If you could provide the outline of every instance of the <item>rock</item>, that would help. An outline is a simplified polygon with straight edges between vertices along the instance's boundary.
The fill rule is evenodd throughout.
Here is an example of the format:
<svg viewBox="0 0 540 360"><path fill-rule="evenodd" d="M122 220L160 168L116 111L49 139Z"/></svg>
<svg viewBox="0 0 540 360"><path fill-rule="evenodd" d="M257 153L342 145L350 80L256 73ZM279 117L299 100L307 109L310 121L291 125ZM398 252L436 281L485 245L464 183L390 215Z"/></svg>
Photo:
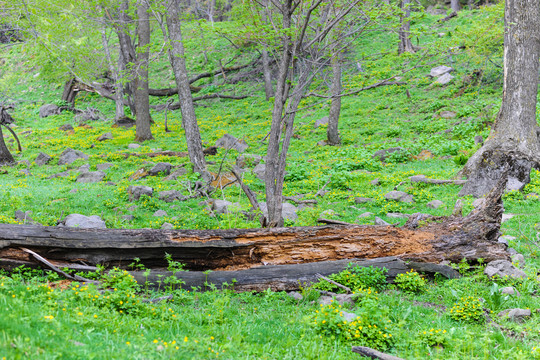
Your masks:
<svg viewBox="0 0 540 360"><path fill-rule="evenodd" d="M361 214L357 217L360 218L365 218L373 216L374 214L370 212L366 212Z"/></svg>
<svg viewBox="0 0 540 360"><path fill-rule="evenodd" d="M507 213L503 213L501 221L501 223L503 223L511 219L517 215L515 214Z"/></svg>
<svg viewBox="0 0 540 360"><path fill-rule="evenodd" d="M123 118L117 119L113 125L113 127L121 127L128 128L132 127L136 125L136 121L135 120L125 116Z"/></svg>
<svg viewBox="0 0 540 360"><path fill-rule="evenodd" d="M508 180L506 186L506 190L509 191L515 190L516 191L522 191L526 184L526 183L519 181L517 178L513 177L508 177Z"/></svg>
<svg viewBox="0 0 540 360"><path fill-rule="evenodd" d="M521 323L527 320L531 317L531 310L529 309L522 309L516 308L514 309L508 309L504 310L499 313L498 314L499 317L508 317L509 320L515 322Z"/></svg>
<svg viewBox="0 0 540 360"><path fill-rule="evenodd" d="M378 217L375 217L374 224L377 225L382 226L386 226L391 225L391 224Z"/></svg>
<svg viewBox="0 0 540 360"><path fill-rule="evenodd" d="M63 222L65 226L70 227L76 227L85 229L100 228L106 228L106 224L100 217L96 215L90 216L86 216L79 214L69 214Z"/></svg>
<svg viewBox="0 0 540 360"><path fill-rule="evenodd" d="M452 67L444 66L446 65L442 65L435 67L430 70L430 74L428 74L432 77L440 77L453 71L454 70Z"/></svg>
<svg viewBox="0 0 540 360"><path fill-rule="evenodd" d="M245 151L248 147L248 145L244 142L240 140L229 134L226 134L221 138L216 141L216 147L219 147L227 149L232 149L236 150L241 153Z"/></svg>
<svg viewBox="0 0 540 360"><path fill-rule="evenodd" d="M49 116L56 115L61 113L62 109L56 105L52 104L47 104L40 107L39 114L40 118L44 118Z"/></svg>
<svg viewBox="0 0 540 360"><path fill-rule="evenodd" d="M340 215L334 210L332 209L327 209L320 213L320 217L323 218L338 216Z"/></svg>
<svg viewBox="0 0 540 360"><path fill-rule="evenodd" d="M60 157L58 161L58 165L63 165L70 164L79 159L89 160L88 159L88 155L85 154L80 151L69 148L67 148L60 156Z"/></svg>
<svg viewBox="0 0 540 360"><path fill-rule="evenodd" d="M321 126L321 125L325 125L328 124L329 120L329 118L330 117L326 116L320 119L316 120L314 127L315 129Z"/></svg>
<svg viewBox="0 0 540 360"><path fill-rule="evenodd" d="M97 138L97 141L99 141L112 140L113 138L113 136L111 132L109 132L104 134L103 134Z"/></svg>
<svg viewBox="0 0 540 360"><path fill-rule="evenodd" d="M142 145L133 143L132 144L128 144L128 149L135 149L140 147Z"/></svg>
<svg viewBox="0 0 540 360"><path fill-rule="evenodd" d="M509 295L515 295L518 297L522 295L515 289L516 288L509 286L511 287L505 287L500 290L502 294Z"/></svg>
<svg viewBox="0 0 540 360"><path fill-rule="evenodd" d="M385 161L386 159L391 153L404 151L406 149L404 149L400 147L394 147L392 148L379 150L375 152L372 156L373 159L378 159L381 161Z"/></svg>
<svg viewBox="0 0 540 360"><path fill-rule="evenodd" d="M127 190L129 197L129 201L139 200L142 195L151 196L153 195L153 190L151 187L145 186L136 186L130 185Z"/></svg>
<svg viewBox="0 0 540 360"><path fill-rule="evenodd" d="M475 145L483 145L484 141L483 137L480 135L478 135L474 137L474 141Z"/></svg>
<svg viewBox="0 0 540 360"><path fill-rule="evenodd" d="M94 172L83 172L77 177L76 182L83 183L93 183L102 181L105 177L106 175L104 172L100 171L96 171Z"/></svg>
<svg viewBox="0 0 540 360"><path fill-rule="evenodd" d="M261 156L252 154L244 154L239 156L238 156L236 160L236 164L239 168L252 167L256 166L261 163L262 158Z"/></svg>
<svg viewBox="0 0 540 360"><path fill-rule="evenodd" d="M33 223L33 219L31 217L32 211L28 211L24 212L20 210L16 210L14 215L16 220L21 221L25 223Z"/></svg>
<svg viewBox="0 0 540 360"><path fill-rule="evenodd" d="M478 198L473 201L472 205L474 208L478 208L484 205L485 201L485 198Z"/></svg>
<svg viewBox="0 0 540 360"><path fill-rule="evenodd" d="M144 168L140 168L142 169L139 169L129 177L128 181L134 181L142 179L148 176L149 175L148 171Z"/></svg>
<svg viewBox="0 0 540 360"><path fill-rule="evenodd" d="M525 259L523 255L518 253L516 254L511 255L512 263L517 264L518 264L519 267L523 268L523 266L525 263Z"/></svg>
<svg viewBox="0 0 540 360"><path fill-rule="evenodd" d="M124 220L128 221L132 221L136 218L132 215L123 215L121 218Z"/></svg>
<svg viewBox="0 0 540 360"><path fill-rule="evenodd" d="M409 215L401 213L387 213L386 216L391 218L402 219L408 219L409 217Z"/></svg>
<svg viewBox="0 0 540 360"><path fill-rule="evenodd" d="M298 301L301 301L303 298L303 296L299 293L295 291L294 291L287 293L287 295L294 299Z"/></svg>
<svg viewBox="0 0 540 360"><path fill-rule="evenodd" d="M298 220L298 216L297 214L298 208L290 203L285 202L283 203L282 212L282 216L285 220L296 221ZM266 202L261 202L259 203L261 210L265 216L268 216L268 210Z"/></svg>
<svg viewBox="0 0 540 360"><path fill-rule="evenodd" d="M65 124L61 126L60 125L59 130L67 132L70 131L74 131L74 129L72 125L70 124Z"/></svg>
<svg viewBox="0 0 540 360"><path fill-rule="evenodd" d="M101 164L97 164L97 166L96 166L98 171L104 171L109 169L111 167L115 165L111 163L99 163Z"/></svg>
<svg viewBox="0 0 540 360"><path fill-rule="evenodd" d="M511 247L507 248L507 252L511 255L514 255L519 253L513 248L509 248Z"/></svg>
<svg viewBox="0 0 540 360"><path fill-rule="evenodd" d="M369 202L373 202L374 200L372 198L360 197L355 197L354 201L355 201L356 204L360 204Z"/></svg>
<svg viewBox="0 0 540 360"><path fill-rule="evenodd" d="M49 163L52 158L52 157L42 152L40 152L36 158L35 160L35 164L38 166L41 166L46 164Z"/></svg>
<svg viewBox="0 0 540 360"><path fill-rule="evenodd" d="M448 73L446 73L438 78L438 80L434 82L434 84L445 85L449 83L453 80L453 78L455 77Z"/></svg>
<svg viewBox="0 0 540 360"><path fill-rule="evenodd" d="M29 161L27 160L20 160L22 161L18 161L17 164L18 165L26 165L24 166L29 167L31 165Z"/></svg>
<svg viewBox="0 0 540 360"><path fill-rule="evenodd" d="M32 175L30 171L27 169L21 169L20 172L21 173L27 176L28 176Z"/></svg>
<svg viewBox="0 0 540 360"><path fill-rule="evenodd" d="M80 124L90 121L105 120L105 118L99 110L95 108L91 107L90 107L75 115L74 119ZM112 138L112 133L111 135L111 140Z"/></svg>
<svg viewBox="0 0 540 360"><path fill-rule="evenodd" d="M434 200L428 203L427 202L427 207L432 209L436 209L444 205L444 203L442 201L438 200Z"/></svg>
<svg viewBox="0 0 540 360"><path fill-rule="evenodd" d="M168 191L163 191L159 193L159 199L168 203L172 202L176 200L180 200L180 201L184 200L184 197L179 191L175 190L170 190Z"/></svg>
<svg viewBox="0 0 540 360"><path fill-rule="evenodd" d="M318 303L324 305L329 305L335 302L340 303L338 304L343 305L347 304L353 306L354 302L352 298L352 294L338 294L333 297L331 296L322 296L318 299Z"/></svg>
<svg viewBox="0 0 540 360"><path fill-rule="evenodd" d="M443 111L440 113L440 117L446 119L448 119L455 118L457 114L455 112L451 111Z"/></svg>
<svg viewBox="0 0 540 360"><path fill-rule="evenodd" d="M173 224L166 222L164 222L161 227L161 229L169 230L173 230L175 228Z"/></svg>
<svg viewBox="0 0 540 360"><path fill-rule="evenodd" d="M410 177L409 178L412 183L414 183L423 182L426 177L425 175L415 175Z"/></svg>
<svg viewBox="0 0 540 360"><path fill-rule="evenodd" d="M156 210L158 211L154 212L153 216L157 217L161 217L168 216L167 212L163 210Z"/></svg>
<svg viewBox="0 0 540 360"><path fill-rule="evenodd" d="M484 271L484 274L491 278L492 277L497 276L504 279L506 277L514 279L526 279L527 275L523 271L518 269L512 265L512 263L506 260L495 260L488 263Z"/></svg>
<svg viewBox="0 0 540 360"><path fill-rule="evenodd" d="M180 177L186 174L187 174L188 170L186 168L182 167L175 170L171 173L167 177L163 178L163 181L175 181Z"/></svg>
<svg viewBox="0 0 540 360"><path fill-rule="evenodd" d="M351 322L357 319L358 315L354 313L350 313L345 311L341 311L342 316L345 321L350 322Z"/></svg>
<svg viewBox="0 0 540 360"><path fill-rule="evenodd" d="M137 205L133 205L129 207L128 210L129 211L134 211L138 209L138 206Z"/></svg>
<svg viewBox="0 0 540 360"><path fill-rule="evenodd" d="M82 173L83 172L89 172L90 168L90 165L89 164L85 164L81 166L78 169L78 171Z"/></svg>
<svg viewBox="0 0 540 360"><path fill-rule="evenodd" d="M516 239L516 237L508 235L503 235L498 238L498 242L501 243L508 245L509 245L509 241L517 240Z"/></svg>
<svg viewBox="0 0 540 360"><path fill-rule="evenodd" d="M50 179L62 177L69 177L71 175L69 171L66 171L51 175L46 179Z"/></svg>
<svg viewBox="0 0 540 360"><path fill-rule="evenodd" d="M230 208L238 205L236 205L229 201L225 200L218 199L214 199L211 204L211 208L215 213L220 214L226 214L231 213Z"/></svg>
<svg viewBox="0 0 540 360"><path fill-rule="evenodd" d="M252 170L252 171L258 179L264 182L265 180L265 171L266 167L265 164L257 164Z"/></svg>
<svg viewBox="0 0 540 360"><path fill-rule="evenodd" d="M152 176L156 176L162 173L166 175L169 175L173 164L161 162L156 164L153 168L148 171L148 174Z"/></svg>
<svg viewBox="0 0 540 360"><path fill-rule="evenodd" d="M402 202L411 203L415 202L413 196L402 191L392 191L384 195L387 200L392 200Z"/></svg>
<svg viewBox="0 0 540 360"><path fill-rule="evenodd" d="M327 145L327 141L326 140L322 140L318 142L317 141L317 146L325 146Z"/></svg>
<svg viewBox="0 0 540 360"><path fill-rule="evenodd" d="M371 181L370 180L370 184L374 186L376 186L380 185L380 181L379 179L375 179Z"/></svg>

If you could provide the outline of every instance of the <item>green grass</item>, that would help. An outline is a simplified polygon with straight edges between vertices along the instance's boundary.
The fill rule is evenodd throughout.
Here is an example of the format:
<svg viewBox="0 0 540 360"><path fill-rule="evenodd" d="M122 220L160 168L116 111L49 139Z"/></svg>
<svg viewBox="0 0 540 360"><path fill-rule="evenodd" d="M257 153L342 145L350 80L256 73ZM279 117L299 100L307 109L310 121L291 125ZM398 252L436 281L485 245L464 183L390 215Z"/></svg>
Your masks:
<svg viewBox="0 0 540 360"><path fill-rule="evenodd" d="M343 98L339 129L343 144L339 147L317 146L326 136L326 127L313 128L316 120L328 114L329 103L305 98L295 123L295 134L288 156L285 196L304 194L309 199L330 180L327 193L315 206L299 210L299 220L287 226L312 226L323 211L333 209L337 220L370 225L374 217L358 218L361 213L371 212L391 223L406 221L385 216L390 212L450 215L460 187L453 185L410 184L409 176L423 174L432 178L449 179L461 169L459 163L475 152L474 137L479 134L486 138L501 101L501 72L482 55L489 48L492 62L500 63L500 50L485 44L449 55L447 49L476 42L476 27L494 17L489 9L480 11L462 11L458 17L442 24L429 15L414 21L413 29L420 29L418 43L426 52L397 56L397 37L389 31L367 32L347 53L352 64L359 60L366 72L359 73L353 65L347 67L343 85L347 91L371 84L417 65L402 76L407 85L381 87ZM335 329L313 325L320 308L315 302L317 295L305 288L303 301L295 301L283 293L264 292L259 294L209 290L150 292L143 290L99 291L92 286L82 291L73 283L66 289L49 289L58 279L53 275L35 274L0 276L0 359L78 359L82 358L199 359L351 359L350 343L336 335ZM12 112L24 149L21 155L9 144L18 161L28 160L31 176L23 175L24 164L2 168L6 173L0 175L0 222L15 223L15 210L32 211L32 219L49 226L71 213L102 216L109 228L158 228L167 221L179 229L258 227L258 223L244 219L240 211L250 209L249 201L238 187L230 186L211 195L241 204L237 212L212 217L198 199L166 204L155 197L129 202L126 189L131 184L152 186L156 192L175 189L188 196L190 184L197 180L187 158L131 156L125 160L124 152L148 153L154 149L187 151L179 112L168 113L170 133L164 133L165 113L152 112L154 139L133 150L126 148L134 139L134 129L111 128L115 104L94 94L82 93L76 101L76 108L97 107L109 120L88 123L89 127L78 127L71 112L41 119L37 116L41 105L59 100L63 84L47 75L47 66L40 68L34 49L14 46L1 51L5 64L0 66L1 101L13 102L2 94L21 100ZM528 194L540 194L540 172L533 170L530 183L522 193L511 192L504 197L505 211L519 215L501 225L503 233L517 237L509 245L525 256L529 280L514 285L523 296L502 299L495 294L493 282L481 275L481 268L470 270L464 278L454 280L430 279L425 291L412 295L389 287L377 294L376 309L361 301L348 311L390 319L393 345L386 351L406 359L525 359L540 358L533 350L540 340L540 323L535 311L540 305L537 294L539 201ZM270 129L272 103L264 100L261 82L243 82L233 85L217 85L207 78L196 85L212 84L203 91L251 95L243 101L208 100L196 108L204 145L210 146L226 132L249 143L248 153L265 156L266 144L261 142ZM485 299L483 306L494 314L508 307L532 308L534 317L521 325L497 318L502 328L485 323L466 323L453 320L442 307L451 308L460 298L470 296ZM185 31L188 65L193 73L212 70L225 53L230 60L238 52L211 30L204 33L210 62L205 65L199 45L202 31L196 26ZM88 153L91 170L101 163L112 162L104 183L82 184L74 182L83 160L67 166L57 166L58 156L69 147ZM177 181L163 182L160 176L131 182L127 179L140 168L162 161L185 166L191 170ZM168 87L173 83L165 55L152 61L152 87ZM427 74L432 67L444 64L454 66L456 79L447 86L432 86ZM217 172L222 161L226 169L234 164L237 152L220 149L217 155L207 157L211 172ZM387 202L383 195L396 187L415 196L414 204ZM399 146L407 150L400 156L392 156L386 164L372 158L374 151ZM264 200L264 184L248 171L243 180ZM466 75L481 67L484 81L474 86L464 82ZM150 304L132 301L174 293L173 301ZM54 157L50 165L38 167L33 162L41 150ZM437 210L427 208L427 203L435 198L445 203ZM68 178L46 179L52 174L72 169ZM67 122L75 127L74 135L57 129ZM97 136L112 131L114 139L98 143ZM356 205L354 197L371 197L375 201ZM167 218L156 218L151 215L159 208L168 212ZM455 111L455 119L440 118L441 111ZM466 213L472 209L473 198L463 198ZM444 340L443 348L432 346L440 335ZM426 159L416 158L424 149L432 154ZM215 23L216 28L229 28L235 24ZM125 214L135 215L133 222L121 219ZM244 55L237 63L248 62L251 54ZM376 187L369 183L377 178L381 183ZM493 30L501 31L500 20ZM153 98L153 105L165 100ZM111 180L116 186L104 185Z"/></svg>

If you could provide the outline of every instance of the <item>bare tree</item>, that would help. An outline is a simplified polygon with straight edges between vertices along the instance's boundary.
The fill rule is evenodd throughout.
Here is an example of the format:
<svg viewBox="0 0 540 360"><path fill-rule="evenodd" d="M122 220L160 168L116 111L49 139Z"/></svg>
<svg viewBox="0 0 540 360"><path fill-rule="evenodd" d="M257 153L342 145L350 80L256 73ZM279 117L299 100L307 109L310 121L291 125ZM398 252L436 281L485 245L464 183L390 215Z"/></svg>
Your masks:
<svg viewBox="0 0 540 360"><path fill-rule="evenodd" d="M468 161L461 173L469 178L459 195L472 195L478 197L485 195L502 176L507 176L509 188L520 189L528 182L531 168L540 164L540 143L538 137L540 132L536 120L536 107L539 78L540 34L540 0L507 0L505 4L504 64L504 77L502 105L487 141Z"/></svg>
<svg viewBox="0 0 540 360"><path fill-rule="evenodd" d="M342 77L342 71L343 51L338 51L332 59L332 80L331 93L332 97L328 120L327 135L328 145L339 145L341 142L339 135L338 127L341 108Z"/></svg>
<svg viewBox="0 0 540 360"><path fill-rule="evenodd" d="M399 32L399 38L398 53L401 54L405 52L415 53L412 43L410 39L410 8L411 0L401 0L401 7L402 13L400 21L401 25Z"/></svg>

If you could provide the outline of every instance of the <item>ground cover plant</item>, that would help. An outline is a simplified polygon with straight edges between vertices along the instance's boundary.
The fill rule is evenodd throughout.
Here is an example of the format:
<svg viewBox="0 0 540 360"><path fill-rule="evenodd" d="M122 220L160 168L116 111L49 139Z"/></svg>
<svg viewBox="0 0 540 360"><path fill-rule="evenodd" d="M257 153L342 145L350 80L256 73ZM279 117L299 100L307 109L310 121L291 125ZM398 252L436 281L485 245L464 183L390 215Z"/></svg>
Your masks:
<svg viewBox="0 0 540 360"><path fill-rule="evenodd" d="M384 269L351 267L330 277L353 290L353 304L319 304L320 290L343 292L329 283L301 284L300 299L282 292L236 293L232 283L226 291L207 288L181 290L175 279L164 279L158 288L136 284L124 268L83 275L101 281L102 287L63 280L56 273L25 269L0 273L0 359L30 358L251 359L351 359L351 345L369 346L408 359L540 359L539 341L538 252L540 172L532 170L531 181L522 192L508 192L503 199L506 212L516 215L501 226L510 246L526 257L519 264L529 277L525 280L489 279L483 272L484 264L455 264L464 277L451 280L409 272L388 285ZM351 62L344 75L344 88L351 91L397 74L406 85L384 86L343 98L339 129L343 145L336 147L324 146L327 125L315 126L316 121L328 115L329 100L303 99L288 157L284 196L292 197L303 194L302 200L317 200L309 206L298 206L298 220L286 220L286 226L315 226L319 217L360 224L373 224L376 216L392 224L403 224L408 214L450 215L461 186L411 183L408 177L421 174L434 179L451 179L478 147L475 136L486 138L501 101L500 49L495 45L502 30L501 5L463 12L447 22L438 22L439 17L426 14L413 21L419 45L433 50L397 56L395 33L376 30L357 40L347 54ZM189 198L199 177L193 173L187 157L149 157L142 154L159 151L187 151L179 112L152 112L154 139L132 149L136 131L113 126L114 104L93 93L81 93L74 104L78 109L97 108L106 120L79 122L69 110L43 119L38 116L41 105L59 101L63 83L51 79L35 50L22 45L2 49L0 71L0 101L15 104L10 111L16 122L13 127L23 143L23 153L18 153L7 132L5 138L18 164L0 170L0 223L26 223L30 220L15 216L15 211L27 212L32 221L51 226L72 213L101 216L108 228L160 228L166 223L177 229L216 229L259 227L258 220L244 216L251 204L238 186L218 187L211 197L236 203L227 213L217 213L201 198L167 202L154 196L131 201L126 189L131 185L148 185L158 192L176 190ZM243 100L214 99L203 102L196 108L204 146L212 146L226 133L246 142L248 154L264 156L272 108L256 78L230 85L208 81L203 93L227 91L251 95ZM205 31L211 61L236 53L234 47L217 34L232 24L215 22L216 32ZM187 65L195 72L206 70L196 41L201 33L199 26L186 28ZM164 181L164 173L135 180L129 178L142 168L148 170L161 161L187 170L175 180ZM241 153L219 148L216 155L207 156L211 173L227 172ZM104 162L110 165L102 182L76 183L80 167L88 163L91 172ZM162 55L150 67L152 86L169 86L171 78ZM452 65L456 78L446 86L436 85L428 73L436 65ZM255 164L250 163L242 179L263 200L264 184L252 170ZM511 308L532 309L532 316L521 323L497 313ZM68 165L57 165L58 158L69 147L89 155ZM414 202L387 201L383 195L396 188L414 196ZM36 165L35 160L40 151L54 157L48 165ZM402 148L381 161L374 152L395 147ZM474 198L464 197L464 213L472 210ZM485 23L492 24L483 38L477 28ZM168 258L171 271L182 271L181 265ZM473 83L470 77L481 68L482 80ZM98 136L110 132L113 139L97 141ZM511 285L517 293L507 294L501 290ZM434 199L444 203L435 209L430 204ZM144 264L135 262L133 267L144 271ZM152 215L160 209L167 213L160 217ZM327 192L322 197L315 194L324 188ZM68 123L73 130L58 129ZM163 101L153 98L153 106ZM65 172L66 176L50 177Z"/></svg>

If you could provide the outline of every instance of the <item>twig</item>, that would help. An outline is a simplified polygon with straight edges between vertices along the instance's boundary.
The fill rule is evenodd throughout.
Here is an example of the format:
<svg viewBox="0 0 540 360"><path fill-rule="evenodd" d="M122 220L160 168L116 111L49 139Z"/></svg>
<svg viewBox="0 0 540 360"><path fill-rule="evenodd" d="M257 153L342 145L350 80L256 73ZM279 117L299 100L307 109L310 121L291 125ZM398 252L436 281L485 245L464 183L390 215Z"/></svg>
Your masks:
<svg viewBox="0 0 540 360"><path fill-rule="evenodd" d="M323 196L324 189L325 189L327 185L331 182L331 176L328 181L325 183L321 189L317 191L317 194L316 192L315 197L319 196Z"/></svg>
<svg viewBox="0 0 540 360"><path fill-rule="evenodd" d="M349 294L353 293L352 292L352 290L350 288L343 285L328 278L320 274L316 274L317 277L322 279L344 290Z"/></svg>
<svg viewBox="0 0 540 360"><path fill-rule="evenodd" d="M368 347L358 346L353 346L351 351L360 354L364 356L372 359L389 360L405 360L405 359L393 356L393 355L386 354L376 350Z"/></svg>
<svg viewBox="0 0 540 360"><path fill-rule="evenodd" d="M320 218L316 220L318 221L316 222L320 223L332 225L337 225L354 226L358 224L349 223L341 221L329 219L321 218Z"/></svg>
<svg viewBox="0 0 540 360"><path fill-rule="evenodd" d="M8 126L4 124L2 124L7 130L11 132L11 133L14 137L17 142L18 146L18 151L21 152L22 152L22 148L19 139L14 131Z"/></svg>
<svg viewBox="0 0 540 360"><path fill-rule="evenodd" d="M38 254L26 248L21 248L23 251L31 255L35 259L50 269L70 280L76 281L80 281L90 283L99 284L99 282L97 281L92 280L76 275L71 275L63 271Z"/></svg>

